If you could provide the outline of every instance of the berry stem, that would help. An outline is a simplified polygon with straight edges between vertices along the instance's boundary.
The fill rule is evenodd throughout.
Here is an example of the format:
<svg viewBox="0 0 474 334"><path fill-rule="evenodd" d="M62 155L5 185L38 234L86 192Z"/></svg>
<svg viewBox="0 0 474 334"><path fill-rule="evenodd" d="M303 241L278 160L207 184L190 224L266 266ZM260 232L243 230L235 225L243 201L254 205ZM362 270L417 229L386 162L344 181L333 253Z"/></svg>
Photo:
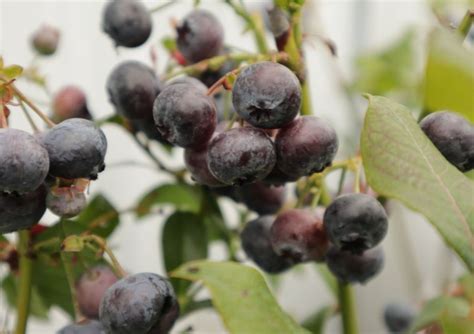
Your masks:
<svg viewBox="0 0 474 334"><path fill-rule="evenodd" d="M465 39L467 36L473 23L474 23L474 10L472 9L468 9L461 22L457 28L456 31Z"/></svg>
<svg viewBox="0 0 474 334"><path fill-rule="evenodd" d="M99 246L100 249L106 253L109 257L112 263L113 268L115 272L119 278L122 278L126 276L126 273L115 256L111 250L107 245L106 241L102 238L98 236L94 235L89 235L84 237L84 241L88 241L94 243Z"/></svg>
<svg viewBox="0 0 474 334"><path fill-rule="evenodd" d="M179 1L171 1L169 2L155 6L156 7L151 8L148 10L150 14L153 14L162 10L172 5L177 3Z"/></svg>
<svg viewBox="0 0 474 334"><path fill-rule="evenodd" d="M232 0L224 0L224 2L228 4L235 12L239 16L243 18L246 23L249 30L253 31L254 37L259 53L267 53L269 49L267 43L260 16L255 15L251 15L246 9L246 8L236 3Z"/></svg>
<svg viewBox="0 0 474 334"><path fill-rule="evenodd" d="M29 255L30 234L29 230L22 230L18 232L19 236L18 251L20 256L19 263L19 289L17 299L17 323L16 325L15 334L22 334L26 333L27 324L30 306L31 289L32 271L32 261Z"/></svg>
<svg viewBox="0 0 474 334"><path fill-rule="evenodd" d="M82 317L77 300L75 285L75 281L73 269L71 263L70 255L60 249L60 255L64 268L70 291L74 312L76 322L79 321ZM65 227L65 223L63 219L59 220L60 228L60 236L61 240L65 240L67 235Z"/></svg>
<svg viewBox="0 0 474 334"><path fill-rule="evenodd" d="M17 98L19 104L24 113L26 118L34 132L36 133L40 132L39 129L32 118L24 104L24 103L21 99Z"/></svg>
<svg viewBox="0 0 474 334"><path fill-rule="evenodd" d="M338 281L338 289L339 307L340 307L344 334L357 334L358 330L357 319L355 309L355 303L353 291L351 285Z"/></svg>
<svg viewBox="0 0 474 334"><path fill-rule="evenodd" d="M229 54L218 56L203 60L194 64L187 66L181 68L165 76L165 80L168 80L176 76L184 74L189 75L195 76L204 72L209 69L219 69L225 62L230 60L234 62L239 64L244 62L255 63L253 62L263 61L267 60L268 61L275 59L276 61L280 61L288 59L288 55L282 51L277 53L273 52L273 53L262 54L248 53L241 53Z"/></svg>
<svg viewBox="0 0 474 334"><path fill-rule="evenodd" d="M1 102L0 104L0 128L7 128L8 126L8 124L5 113L4 106Z"/></svg>
<svg viewBox="0 0 474 334"><path fill-rule="evenodd" d="M50 119L29 99L12 83L11 86L16 96L31 108L50 128L56 125Z"/></svg>

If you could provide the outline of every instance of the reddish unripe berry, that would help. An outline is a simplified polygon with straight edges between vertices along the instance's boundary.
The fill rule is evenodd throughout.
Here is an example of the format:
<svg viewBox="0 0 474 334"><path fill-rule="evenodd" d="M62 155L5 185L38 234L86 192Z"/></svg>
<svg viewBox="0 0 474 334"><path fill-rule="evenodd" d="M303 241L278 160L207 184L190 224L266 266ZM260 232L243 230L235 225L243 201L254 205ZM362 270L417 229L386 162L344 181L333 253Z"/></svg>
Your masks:
<svg viewBox="0 0 474 334"><path fill-rule="evenodd" d="M271 229L271 242L277 254L284 255L292 258L296 261L308 261L312 260L319 261L323 261L326 253L329 247L329 243L324 228L322 220L322 214L321 210L312 211L305 209L292 209L283 212L278 215Z"/></svg>
<svg viewBox="0 0 474 334"><path fill-rule="evenodd" d="M115 274L109 267L102 265L98 265L88 270L80 276L75 285L77 300L81 313L88 318L94 319L98 318L100 305L102 299L106 290L118 280Z"/></svg>

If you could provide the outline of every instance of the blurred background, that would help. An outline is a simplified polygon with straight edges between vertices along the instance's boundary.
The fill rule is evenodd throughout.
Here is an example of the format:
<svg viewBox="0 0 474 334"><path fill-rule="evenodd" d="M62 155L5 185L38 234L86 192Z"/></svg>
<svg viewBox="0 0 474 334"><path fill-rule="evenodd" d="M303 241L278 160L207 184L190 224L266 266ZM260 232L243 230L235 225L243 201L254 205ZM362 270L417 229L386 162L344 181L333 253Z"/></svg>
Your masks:
<svg viewBox="0 0 474 334"><path fill-rule="evenodd" d="M462 17L468 5L464 2L397 0L332 0L324 1L308 0L304 22L305 48L314 112L329 121L337 130L342 143L337 159L345 159L358 150L358 135L366 105L358 92L368 91L391 96L404 104L416 108L415 94L419 75L423 69L424 39L428 30L443 20L456 24ZM41 72L46 74L50 90L54 93L65 85L77 85L86 92L89 108L96 119L104 118L114 113L105 90L106 79L116 64L127 59L137 59L151 66L150 51L154 47L158 56L159 73L163 71L168 55L159 42L163 37L173 35L170 19L179 20L193 8L193 1L181 1L153 15L153 34L145 45L137 49L114 48L111 41L101 30L102 1L26 1L0 0L0 53L7 64L14 63L27 67L35 56L30 45L31 34L44 22L60 28L61 39L58 51L54 56L39 60ZM410 211L393 200L389 204L390 218L389 234L383 243L386 254L385 270L367 285L355 287L361 333L385 333L381 316L384 304L391 301L404 301L416 304L425 299L439 294L462 270L458 260L445 246L432 227L420 216ZM90 194L103 193L119 210L131 207L142 195L169 179L152 169L123 164L130 161L151 166L151 162L121 128L107 124L103 129L108 139L107 169L90 188ZM125 269L131 273L147 271L165 274L160 245L161 226L168 213L165 209L163 214L137 222L133 215L123 215L121 224L110 240L110 244ZM305 264L284 275L274 291L283 308L300 322L320 307L334 302L313 264ZM250 51L256 51L252 36L243 32L244 24L228 6L217 0L202 0L201 6L213 12L224 24L226 44ZM212 311L198 311L178 322L173 331L178 332L190 326L198 333L222 333L224 329L218 316ZM47 319L31 319L28 333L52 333L70 321L63 311L53 307ZM0 328L14 328L14 312L7 307L5 297L0 293ZM155 145L152 150L171 166L182 166L182 150L176 148L170 157ZM41 90L21 80L18 84L34 101L47 102L47 97ZM228 199L221 199L228 223L237 225L238 213ZM211 244L211 259L225 259L224 245ZM21 114L11 116L11 126L29 130L28 124ZM249 10L263 12L268 1L245 1ZM327 328L327 333L339 333L339 319L334 316ZM333 56L327 46L328 39L337 47L337 56ZM48 213L42 222L53 223L56 218ZM145 1L150 9L163 1ZM8 269L0 264L0 280ZM267 41L274 43L269 32ZM43 109L48 110L48 104L41 104Z"/></svg>

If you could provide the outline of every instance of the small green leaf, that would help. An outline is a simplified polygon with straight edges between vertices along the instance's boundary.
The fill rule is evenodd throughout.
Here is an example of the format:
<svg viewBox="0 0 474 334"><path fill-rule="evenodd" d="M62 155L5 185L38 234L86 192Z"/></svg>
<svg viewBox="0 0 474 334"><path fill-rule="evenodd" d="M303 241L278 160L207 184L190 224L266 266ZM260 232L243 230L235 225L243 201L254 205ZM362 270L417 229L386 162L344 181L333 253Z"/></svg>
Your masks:
<svg viewBox="0 0 474 334"><path fill-rule="evenodd" d="M65 252L78 252L82 251L84 247L84 243L83 239L79 236L75 235L72 235L65 238L62 244L62 250Z"/></svg>
<svg viewBox="0 0 474 334"><path fill-rule="evenodd" d="M0 70L3 69L4 63L3 58L0 54Z"/></svg>
<svg viewBox="0 0 474 334"><path fill-rule="evenodd" d="M166 220L162 235L162 243L165 266L167 273L177 268L181 265L189 261L207 258L207 236L206 227L201 216L192 213L179 211L174 213ZM189 283L183 280L172 279L171 282L175 288L175 292L180 296L185 294Z"/></svg>
<svg viewBox="0 0 474 334"><path fill-rule="evenodd" d="M458 282L462 288L463 293L467 299L472 300L474 301L474 274L468 273L459 278Z"/></svg>
<svg viewBox="0 0 474 334"><path fill-rule="evenodd" d="M474 52L463 47L461 38L456 34L450 33L441 29L437 29L431 32L428 41L428 55L425 73L424 88L424 100L425 108L432 111L444 110L446 109L458 112L462 114L472 122L474 122L474 100L473 96L474 78Z"/></svg>
<svg viewBox="0 0 474 334"><path fill-rule="evenodd" d="M443 296L433 299L426 303L414 322L409 332L414 333L428 326L441 321L441 324L446 321L450 322L449 319L461 320L468 317L470 308L469 302L461 298ZM457 332L450 332L446 331L446 333L459 333Z"/></svg>
<svg viewBox="0 0 474 334"><path fill-rule="evenodd" d="M162 46L167 50L170 52L177 50L176 41L176 39L168 36L169 37L164 37L161 41Z"/></svg>
<svg viewBox="0 0 474 334"><path fill-rule="evenodd" d="M325 306L308 318L303 322L302 326L314 334L324 334L324 327L327 321L335 312L335 306Z"/></svg>
<svg viewBox="0 0 474 334"><path fill-rule="evenodd" d="M378 193L389 198L398 199L410 208L423 214L437 229L448 244L464 261L470 270L474 269L473 233L474 227L474 210L472 210L472 195L474 191L474 182L461 173L447 161L424 134L408 109L384 97L369 96L369 104L361 137L361 150L365 171L369 185Z"/></svg>
<svg viewBox="0 0 474 334"><path fill-rule="evenodd" d="M230 333L264 334L269 333L310 333L301 327L289 316L283 311L269 289L262 275L255 268L232 262L195 261L185 264L172 273L173 277L181 278L193 281L202 281L209 290L211 295L213 304Z"/></svg>
<svg viewBox="0 0 474 334"><path fill-rule="evenodd" d="M197 213L200 209L201 197L201 192L199 187L195 186L191 186L183 183L177 184L167 184L159 186L147 194L139 201L136 212L139 217L142 217L150 213L155 205L166 204L170 204L180 211L185 211Z"/></svg>
<svg viewBox="0 0 474 334"><path fill-rule="evenodd" d="M2 74L8 79L14 79L18 77L22 74L23 70L23 69L21 66L17 65L9 65L11 66L4 67L1 71Z"/></svg>

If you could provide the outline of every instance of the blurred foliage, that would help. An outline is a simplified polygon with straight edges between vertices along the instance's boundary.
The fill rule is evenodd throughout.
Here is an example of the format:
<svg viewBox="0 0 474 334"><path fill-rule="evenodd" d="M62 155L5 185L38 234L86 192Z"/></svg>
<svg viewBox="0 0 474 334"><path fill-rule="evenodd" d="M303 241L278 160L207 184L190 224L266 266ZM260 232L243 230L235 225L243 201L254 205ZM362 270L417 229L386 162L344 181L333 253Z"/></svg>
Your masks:
<svg viewBox="0 0 474 334"><path fill-rule="evenodd" d="M415 51L415 43L416 33L414 29L410 29L403 34L401 38L397 40L386 48L380 51L359 56L356 61L356 70L355 79L352 85L352 89L358 92L369 93L375 95L380 95L389 96L409 106L413 106L418 103L419 95L419 90L420 70L417 65Z"/></svg>

